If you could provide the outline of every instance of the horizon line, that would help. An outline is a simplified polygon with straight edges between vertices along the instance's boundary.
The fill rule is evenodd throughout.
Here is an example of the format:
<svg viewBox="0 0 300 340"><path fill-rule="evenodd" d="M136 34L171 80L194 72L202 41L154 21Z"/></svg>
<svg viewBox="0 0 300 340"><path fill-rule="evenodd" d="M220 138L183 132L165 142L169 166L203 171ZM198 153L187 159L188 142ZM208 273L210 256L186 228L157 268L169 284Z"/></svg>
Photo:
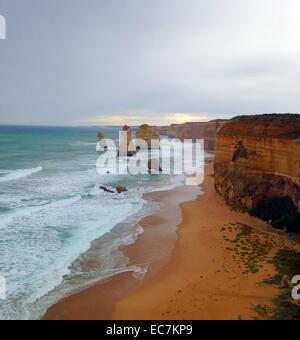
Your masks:
<svg viewBox="0 0 300 340"><path fill-rule="evenodd" d="M233 119L237 117L246 116L269 115L299 115L299 113L285 112L271 112L267 113L261 113L245 114L241 114L235 115L230 118L213 118L209 120L203 121L205 120L199 121L188 121L181 123L175 123L177 122L166 124L161 124L163 125L145 123L141 124L134 125L130 125L132 127L138 127L144 124L154 127L162 127L176 125L190 124L201 123L206 123L221 120L229 120ZM125 125L129 125L130 124L116 124L82 125L80 124L76 125L72 125L40 124L28 124L8 123L4 124L0 123L0 127L36 127L71 128L87 128L110 127L121 127Z"/></svg>

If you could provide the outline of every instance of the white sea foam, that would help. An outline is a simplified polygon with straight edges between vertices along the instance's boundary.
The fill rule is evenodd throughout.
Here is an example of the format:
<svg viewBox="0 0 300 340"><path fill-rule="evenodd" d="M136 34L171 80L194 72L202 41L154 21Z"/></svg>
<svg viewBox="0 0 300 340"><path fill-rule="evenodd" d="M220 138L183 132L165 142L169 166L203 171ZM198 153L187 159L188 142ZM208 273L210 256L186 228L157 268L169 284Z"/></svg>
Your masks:
<svg viewBox="0 0 300 340"><path fill-rule="evenodd" d="M65 207L69 205L73 204L77 202L81 199L81 196L74 196L74 197L63 199L56 201L52 202L48 202L40 205L34 206L29 206L25 208L16 209L16 210L1 215L0 228L0 229L6 227L16 219L24 218L45 209L49 209Z"/></svg>
<svg viewBox="0 0 300 340"><path fill-rule="evenodd" d="M47 267L44 273L39 273L35 280L35 290L26 300L26 305L33 304L63 282L63 278L70 274L70 265L82 254L90 248L92 241L110 232L115 226L141 209L143 205L144 201L137 197L125 199L118 199L119 203L118 205L114 204L114 207L119 207L114 210L114 214L99 207L99 211L103 218L88 222L84 226L79 229L74 230L69 242L62 247L57 255L57 260L52 265ZM137 275L144 275L146 268L138 266L134 266L132 267L116 268L99 273L98 279L96 274L95 281L99 280L99 277L104 278L116 275L117 273L126 272L133 272ZM133 243L136 238L135 235L128 235L122 240L117 240L123 244L128 244ZM26 318L32 318L32 315L27 315ZM112 201L109 200L110 202L109 206L112 206ZM90 284L92 281L88 280Z"/></svg>
<svg viewBox="0 0 300 340"><path fill-rule="evenodd" d="M1 171L0 169L0 173L1 173L5 175L0 177L0 182L4 182L21 179L22 178L27 177L35 173L37 173L43 170L43 169L40 165L39 167L28 169L23 169L8 171Z"/></svg>
<svg viewBox="0 0 300 340"><path fill-rule="evenodd" d="M84 195L77 195L72 197L51 202L43 200L43 204L34 206L26 206L1 215L0 229L3 240L3 255L0 259L0 268L7 272L7 277L9 285L9 299L4 306L0 308L0 319L25 319L38 316L34 310L43 312L48 305L42 302L41 306L30 307L38 300L63 282L63 278L70 273L70 266L78 257L89 249L92 241L111 231L113 227L141 209L144 203L137 193L126 195L105 195L104 191L96 193L96 189L92 198L88 190ZM127 235L122 243L129 243L134 241L134 235ZM138 271L128 268L118 268L115 270ZM3 228L10 226L7 233L2 232ZM12 257L11 249L14 249L14 257ZM114 206L114 215L110 212ZM55 193L58 188L54 188ZM109 270L105 275L109 275Z"/></svg>

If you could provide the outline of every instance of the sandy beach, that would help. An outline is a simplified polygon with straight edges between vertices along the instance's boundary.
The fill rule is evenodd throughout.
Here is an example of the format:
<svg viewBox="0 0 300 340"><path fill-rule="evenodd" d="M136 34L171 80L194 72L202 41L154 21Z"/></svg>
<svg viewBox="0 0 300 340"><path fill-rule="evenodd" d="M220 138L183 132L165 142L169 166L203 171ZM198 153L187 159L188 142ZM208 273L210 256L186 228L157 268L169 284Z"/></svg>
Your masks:
<svg viewBox="0 0 300 340"><path fill-rule="evenodd" d="M66 298L48 310L44 319L102 319L125 320L186 320L222 320L251 319L257 316L253 306L260 305L270 305L278 290L268 285L260 285L263 280L275 274L274 268L269 262L276 250L282 247L298 247L295 243L287 239L285 235L276 232L263 222L248 215L232 211L214 190L213 167L211 163L206 166L205 181L201 189L205 193L200 195L199 188L183 187L171 191L151 194L148 198L162 203L162 209L154 215L140 221L145 231L133 245L123 249L132 264L145 264L149 269L143 281L129 273L125 273L99 283L83 291ZM254 252L250 248L253 240L262 246ZM238 253L239 241L247 251ZM244 259L248 256L250 266Z"/></svg>

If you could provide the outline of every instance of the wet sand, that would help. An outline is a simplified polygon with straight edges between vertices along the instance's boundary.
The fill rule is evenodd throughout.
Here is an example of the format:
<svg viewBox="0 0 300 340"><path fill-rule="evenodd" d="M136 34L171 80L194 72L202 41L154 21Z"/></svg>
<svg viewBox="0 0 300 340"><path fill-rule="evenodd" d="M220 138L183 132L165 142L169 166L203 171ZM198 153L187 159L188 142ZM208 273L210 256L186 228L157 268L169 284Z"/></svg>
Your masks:
<svg viewBox="0 0 300 340"><path fill-rule="evenodd" d="M140 221L145 231L134 245L122 249L130 259L130 264L148 265L148 272L142 281L130 273L119 275L67 298L52 307L46 314L45 319L103 319L126 320L194 320L222 320L251 319L256 316L252 306L260 304L270 304L277 291L274 287L260 284L263 280L274 275L274 270L267 260L260 264L260 272L247 274L228 249L228 243L219 229L232 225L248 225L264 233L271 233L272 239L277 241L281 245L296 245L284 236L273 231L267 224L248 215L232 211L217 194L214 189L213 170L212 163L206 166L205 182L202 187L204 194L188 201L188 197L198 195L195 187L184 187L166 192L150 194L149 198L163 203L163 208L156 214Z"/></svg>

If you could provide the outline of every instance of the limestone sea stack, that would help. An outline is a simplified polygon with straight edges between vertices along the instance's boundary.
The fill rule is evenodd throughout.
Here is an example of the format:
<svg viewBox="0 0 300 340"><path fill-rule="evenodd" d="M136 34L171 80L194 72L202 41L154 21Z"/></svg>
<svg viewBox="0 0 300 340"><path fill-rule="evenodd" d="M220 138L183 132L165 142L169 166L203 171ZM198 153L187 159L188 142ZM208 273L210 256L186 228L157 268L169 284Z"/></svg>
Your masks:
<svg viewBox="0 0 300 340"><path fill-rule="evenodd" d="M146 124L144 124L138 128L136 135L137 143L136 142L137 148L138 149L145 149L145 148L157 150L160 148L160 138L159 134L155 128L150 126ZM139 144L139 140L144 142Z"/></svg>
<svg viewBox="0 0 300 340"><path fill-rule="evenodd" d="M215 165L215 183L216 189L230 205L241 210L248 211L256 206L261 200L273 197L288 197L299 210L300 208L300 115L284 114L272 114L268 115L246 116L236 117L224 125L218 132L216 140Z"/></svg>
<svg viewBox="0 0 300 340"><path fill-rule="evenodd" d="M105 139L104 133L101 131L99 131L98 134L98 141L101 141Z"/></svg>
<svg viewBox="0 0 300 340"><path fill-rule="evenodd" d="M132 141L132 137L131 128L127 125L125 125L122 129L122 131L126 133L127 137L127 142L126 140L127 147L129 146Z"/></svg>
<svg viewBox="0 0 300 340"><path fill-rule="evenodd" d="M127 157L131 157L135 155L136 153L136 148L133 146L132 141L132 135L131 128L127 125L125 125L122 129L120 137L120 143L119 152L119 156L124 157L129 156Z"/></svg>
<svg viewBox="0 0 300 340"><path fill-rule="evenodd" d="M107 147L107 142L106 142L104 133L101 131L99 131L98 134L98 146L101 148L107 149L108 145Z"/></svg>

